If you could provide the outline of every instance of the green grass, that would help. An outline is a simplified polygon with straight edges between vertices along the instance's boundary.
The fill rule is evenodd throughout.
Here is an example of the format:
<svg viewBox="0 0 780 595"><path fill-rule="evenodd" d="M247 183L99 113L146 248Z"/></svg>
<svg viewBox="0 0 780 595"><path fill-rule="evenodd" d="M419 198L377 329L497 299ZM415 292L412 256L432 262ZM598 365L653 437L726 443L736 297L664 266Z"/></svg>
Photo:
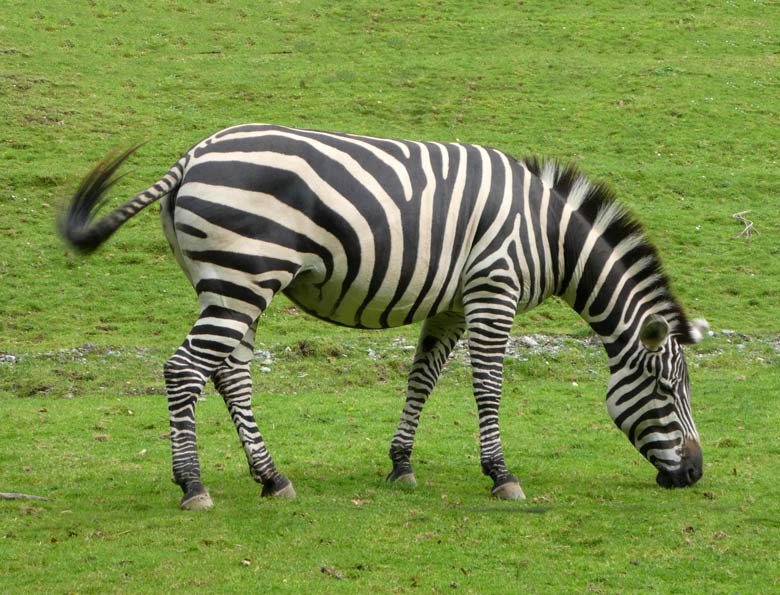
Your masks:
<svg viewBox="0 0 780 595"><path fill-rule="evenodd" d="M6 0L0 12L0 360L0 399L0 491L45 495L49 501L0 501L0 592L105 593L207 592L750 593L780 591L780 510L775 493L780 449L777 372L780 368L780 213L777 123L780 9L775 2L655 2L640 6L614 2L250 2L226 1L37 3ZM501 425L508 459L529 497L523 504L492 501L479 471L475 410L462 354L449 366L422 422L415 457L419 486L413 492L386 485L388 443L398 419L415 328L375 333L323 326L280 298L262 320L257 346L272 351L271 372L255 372L260 425L281 468L296 483L298 501L261 501L220 398L209 388L197 411L202 465L216 508L198 516L177 511L178 489L170 482L168 429L161 366L186 334L196 315L195 295L169 254L153 209L140 214L90 260L71 256L53 233L56 208L108 148L146 140L115 193L117 202L155 180L192 144L221 127L249 120L407 138L485 143L519 156L538 153L576 162L595 179L606 180L645 224L688 311L709 320L716 335L688 351L695 415L704 446L705 478L692 489L665 492L654 486L653 472L612 425L602 403L607 377L602 351L571 340L557 354L533 354L509 360ZM587 337L588 327L556 300L517 320L516 332ZM744 226L730 216L745 209L760 234L747 241L735 238Z"/></svg>
<svg viewBox="0 0 780 595"><path fill-rule="evenodd" d="M165 399L145 394L148 381L124 360L115 377L68 399L39 396L0 400L2 418L14 420L3 428L2 468L4 485L50 497L48 502L3 502L4 577L13 593L48 584L62 593L157 592L179 587L207 592L240 592L261 586L271 592L404 592L459 589L475 593L527 590L533 592L622 592L681 593L694 587L702 592L763 592L776 585L780 520L775 500L778 411L770 408L776 389L777 347L750 343L743 350L721 338L690 359L697 394L696 411L706 449L705 479L691 490L667 491L655 488L652 471L613 427L600 403L606 374L591 368L601 360L598 350L569 343L546 361L510 361L503 421L508 453L530 497L525 504L498 502L488 498L489 482L479 476L474 406L468 390L468 370L461 355L451 363L421 425L416 457L419 487L412 492L385 484L387 441L393 429L403 387L401 374L386 374L404 358L397 345L372 343L382 357L373 361L352 342L337 358L315 351L306 356L282 351L266 374L257 374L257 402L267 439L281 467L296 482L297 501L261 501L220 398L209 389L198 409L203 474L217 505L206 514L184 514L177 510L179 491L170 482ZM84 356L61 357L59 366L101 370L112 356L91 351ZM321 371L319 379L299 378L303 358ZM149 363L159 356L143 353L137 358ZM750 373L750 393L739 398L745 384Z"/></svg>

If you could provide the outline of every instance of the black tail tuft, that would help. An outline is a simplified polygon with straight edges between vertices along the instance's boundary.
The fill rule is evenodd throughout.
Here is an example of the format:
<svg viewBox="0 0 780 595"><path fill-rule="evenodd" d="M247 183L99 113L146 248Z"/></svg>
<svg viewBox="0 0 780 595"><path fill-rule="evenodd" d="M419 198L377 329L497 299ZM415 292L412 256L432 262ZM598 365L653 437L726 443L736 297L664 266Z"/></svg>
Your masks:
<svg viewBox="0 0 780 595"><path fill-rule="evenodd" d="M97 212L108 202L104 194L122 178L116 174L120 167L141 145L136 145L120 153L114 152L108 154L83 180L70 202L57 219L57 228L64 241L78 252L89 253L98 248L124 221L112 221L109 216L93 224Z"/></svg>

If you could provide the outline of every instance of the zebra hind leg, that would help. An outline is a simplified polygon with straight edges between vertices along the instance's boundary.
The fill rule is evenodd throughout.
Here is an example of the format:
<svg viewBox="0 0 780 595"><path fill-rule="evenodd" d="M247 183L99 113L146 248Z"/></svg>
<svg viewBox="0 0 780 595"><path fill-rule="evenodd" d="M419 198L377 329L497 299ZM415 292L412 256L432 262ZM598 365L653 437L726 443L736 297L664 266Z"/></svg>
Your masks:
<svg viewBox="0 0 780 595"><path fill-rule="evenodd" d="M205 308L180 348L164 365L164 372L171 430L173 482L180 486L184 494L179 505L184 510L201 510L209 508L213 505L210 495L202 483L197 450L195 419L195 407L205 382L235 349L246 334L259 313L254 316L217 306L210 306Z"/></svg>
<svg viewBox="0 0 780 595"><path fill-rule="evenodd" d="M254 480L263 485L262 496L273 496L291 498L297 497L291 481L276 470L274 463L261 435L253 414L251 403L252 383L250 371L250 363L253 358L254 340L257 322L256 320L234 352L217 368L213 375L214 384L224 400L237 431L248 461L250 472Z"/></svg>
<svg viewBox="0 0 780 595"><path fill-rule="evenodd" d="M386 479L390 482L416 485L416 480L410 459L415 435L422 410L439 377L441 371L451 351L464 332L465 322L462 313L445 312L428 319L423 323L413 364L408 377L407 396L396 432L391 442L389 454L394 467Z"/></svg>

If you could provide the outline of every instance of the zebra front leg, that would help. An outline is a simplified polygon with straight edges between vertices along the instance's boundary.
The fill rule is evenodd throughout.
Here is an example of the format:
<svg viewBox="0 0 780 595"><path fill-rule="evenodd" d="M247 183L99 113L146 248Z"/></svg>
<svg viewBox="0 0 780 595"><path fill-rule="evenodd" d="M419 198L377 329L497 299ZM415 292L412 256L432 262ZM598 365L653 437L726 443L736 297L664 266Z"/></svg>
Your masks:
<svg viewBox="0 0 780 595"><path fill-rule="evenodd" d="M234 352L215 372L213 378L216 387L226 404L244 449L253 479L263 485L262 496L276 496L290 498L297 497L291 481L276 470L274 463L261 435L253 414L251 403L252 381L249 368L253 353L254 336L256 325L252 326L244 339Z"/></svg>
<svg viewBox="0 0 780 595"><path fill-rule="evenodd" d="M446 312L425 320L423 324L417 347L414 361L408 377L407 396L396 432L391 442L389 454L393 464L393 468L386 481L416 485L416 480L410 460L415 436L422 410L439 377L441 371L451 351L464 332L465 322L462 313Z"/></svg>
<svg viewBox="0 0 780 595"><path fill-rule="evenodd" d="M491 492L497 498L511 500L526 499L517 478L509 471L505 462L500 436L499 423L499 408L502 391L503 363L507 341L512 322L512 317L496 308L497 304L488 304L468 307L467 323L473 379L473 389L478 411L481 467L483 474L488 475L493 481Z"/></svg>

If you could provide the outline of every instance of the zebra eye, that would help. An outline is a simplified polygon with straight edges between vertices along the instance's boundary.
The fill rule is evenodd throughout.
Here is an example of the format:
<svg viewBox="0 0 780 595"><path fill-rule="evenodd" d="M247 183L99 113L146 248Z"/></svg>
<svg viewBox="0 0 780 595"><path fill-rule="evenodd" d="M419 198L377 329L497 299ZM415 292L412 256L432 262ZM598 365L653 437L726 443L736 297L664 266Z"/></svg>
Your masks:
<svg viewBox="0 0 780 595"><path fill-rule="evenodd" d="M668 380L664 378L659 378L657 381L657 386L661 392L669 394L674 394L674 385Z"/></svg>

